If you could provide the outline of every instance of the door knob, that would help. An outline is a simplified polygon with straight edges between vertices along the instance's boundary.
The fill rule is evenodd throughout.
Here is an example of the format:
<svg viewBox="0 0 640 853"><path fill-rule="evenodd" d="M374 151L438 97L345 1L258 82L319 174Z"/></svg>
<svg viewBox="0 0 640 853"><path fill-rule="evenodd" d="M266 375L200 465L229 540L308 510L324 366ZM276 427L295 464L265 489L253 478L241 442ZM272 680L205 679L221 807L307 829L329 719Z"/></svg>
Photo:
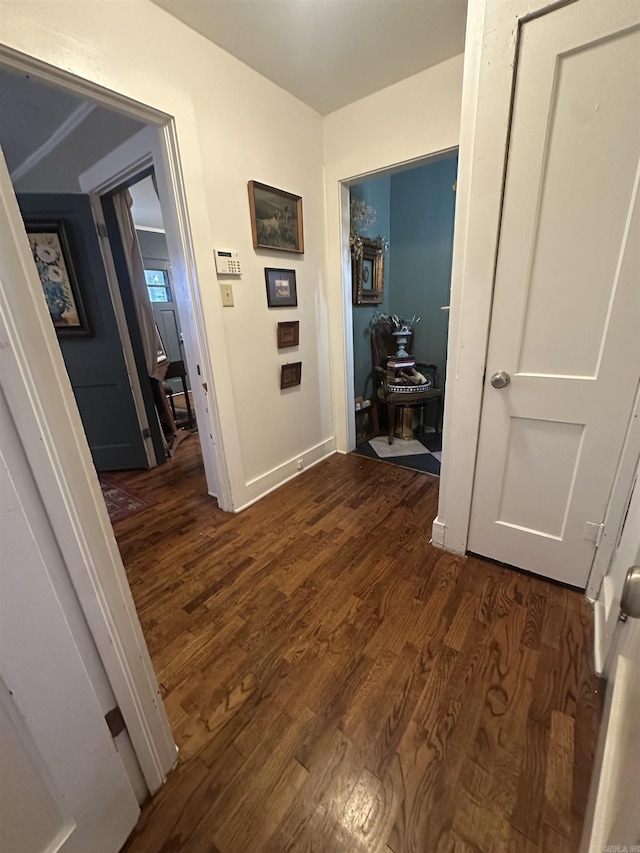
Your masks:
<svg viewBox="0 0 640 853"><path fill-rule="evenodd" d="M621 614L625 619L629 617L634 618L640 618L640 566L633 566L628 570L623 587L620 605Z"/></svg>
<svg viewBox="0 0 640 853"><path fill-rule="evenodd" d="M511 379L509 374L505 371L498 371L491 376L491 384L494 388L499 389L506 387L510 383Z"/></svg>

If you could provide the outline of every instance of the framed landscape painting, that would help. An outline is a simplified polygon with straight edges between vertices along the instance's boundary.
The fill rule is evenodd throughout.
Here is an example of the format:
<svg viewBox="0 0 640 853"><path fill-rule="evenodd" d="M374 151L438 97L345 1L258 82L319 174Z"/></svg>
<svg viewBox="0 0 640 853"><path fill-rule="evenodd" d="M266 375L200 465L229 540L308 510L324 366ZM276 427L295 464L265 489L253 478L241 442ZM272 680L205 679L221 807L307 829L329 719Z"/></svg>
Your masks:
<svg viewBox="0 0 640 853"><path fill-rule="evenodd" d="M77 277L75 271L71 246L64 223L61 219L54 222L26 222L25 225L31 249L53 324L59 336L87 336L91 334L84 309Z"/></svg>
<svg viewBox="0 0 640 853"><path fill-rule="evenodd" d="M302 208L302 197L253 181L249 181L248 186L252 233L254 248L261 248L300 253L304 252Z"/></svg>

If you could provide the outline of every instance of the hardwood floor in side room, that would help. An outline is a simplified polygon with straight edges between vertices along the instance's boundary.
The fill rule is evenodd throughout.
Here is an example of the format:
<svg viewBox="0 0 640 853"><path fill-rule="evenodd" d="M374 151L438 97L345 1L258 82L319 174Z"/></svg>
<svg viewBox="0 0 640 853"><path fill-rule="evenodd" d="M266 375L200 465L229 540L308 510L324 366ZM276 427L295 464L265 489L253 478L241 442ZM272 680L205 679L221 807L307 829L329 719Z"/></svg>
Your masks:
<svg viewBox="0 0 640 853"><path fill-rule="evenodd" d="M430 476L356 456L332 456L237 516L221 513L206 492L196 436L191 437L163 469L120 476L121 482L156 501L155 506L116 525L116 534L180 754L179 763L157 796L144 807L141 821L125 848L128 853L453 853L572 853L578 849L601 710L598 680L592 675L592 614L581 594L476 558L462 558L429 545L431 521L436 511L438 481Z"/></svg>

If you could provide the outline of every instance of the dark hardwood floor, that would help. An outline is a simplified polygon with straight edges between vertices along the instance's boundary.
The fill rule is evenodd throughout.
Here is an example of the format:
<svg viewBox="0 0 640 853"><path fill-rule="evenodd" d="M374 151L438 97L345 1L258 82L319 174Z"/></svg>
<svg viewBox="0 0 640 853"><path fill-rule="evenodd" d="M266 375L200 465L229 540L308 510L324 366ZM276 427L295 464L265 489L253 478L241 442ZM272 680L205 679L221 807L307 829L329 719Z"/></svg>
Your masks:
<svg viewBox="0 0 640 853"><path fill-rule="evenodd" d="M599 683L591 673L592 615L580 594L476 558L460 558L429 545L431 521L436 512L438 481L430 476L355 456L333 456L237 516L222 513L206 494L197 438L186 439L169 465L155 471L121 475L121 482L157 501L154 507L116 525L116 533L180 754L179 764L155 799L145 806L139 826L125 848L130 853L375 853L535 853L574 853L578 848L600 716Z"/></svg>

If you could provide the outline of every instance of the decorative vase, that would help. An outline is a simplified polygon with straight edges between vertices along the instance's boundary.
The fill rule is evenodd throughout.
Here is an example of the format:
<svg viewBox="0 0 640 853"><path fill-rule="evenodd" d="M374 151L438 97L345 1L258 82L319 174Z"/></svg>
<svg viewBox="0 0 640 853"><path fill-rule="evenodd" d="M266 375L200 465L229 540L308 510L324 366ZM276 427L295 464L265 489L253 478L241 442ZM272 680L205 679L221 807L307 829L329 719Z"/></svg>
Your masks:
<svg viewBox="0 0 640 853"><path fill-rule="evenodd" d="M406 349L407 344L412 332L405 328L392 333L396 340L397 351L396 354L396 358L410 358L409 354Z"/></svg>

